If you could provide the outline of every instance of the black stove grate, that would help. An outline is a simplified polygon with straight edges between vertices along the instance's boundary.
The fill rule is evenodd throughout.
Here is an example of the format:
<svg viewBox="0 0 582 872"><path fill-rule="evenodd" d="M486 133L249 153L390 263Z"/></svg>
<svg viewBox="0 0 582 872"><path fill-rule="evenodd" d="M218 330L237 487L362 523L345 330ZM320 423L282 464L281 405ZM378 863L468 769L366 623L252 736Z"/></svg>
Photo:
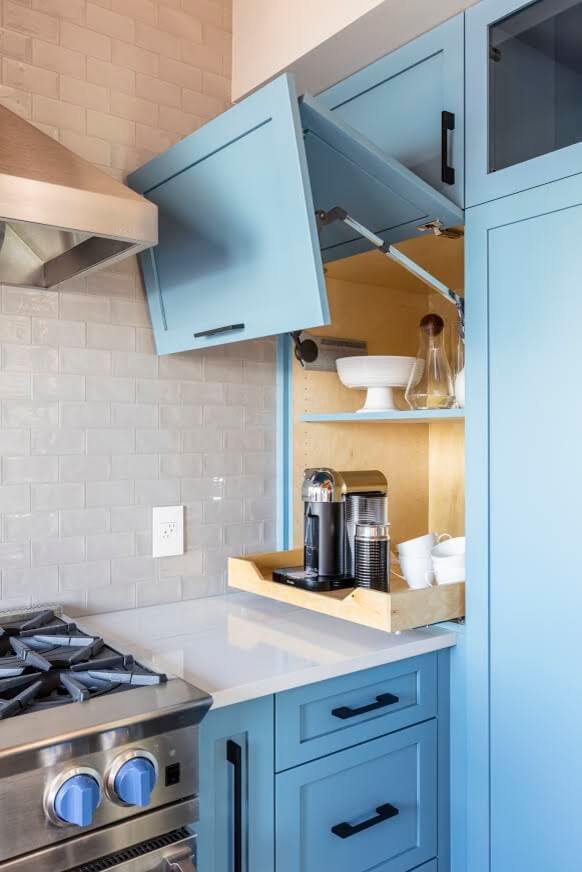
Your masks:
<svg viewBox="0 0 582 872"><path fill-rule="evenodd" d="M137 687L163 683L166 677L145 668L130 656L121 654L105 644L103 639L85 634L74 623L62 621L49 609L38 613L23 615L12 615L6 620L0 619L0 720L27 712L40 711L73 702L83 702L92 698Z"/></svg>

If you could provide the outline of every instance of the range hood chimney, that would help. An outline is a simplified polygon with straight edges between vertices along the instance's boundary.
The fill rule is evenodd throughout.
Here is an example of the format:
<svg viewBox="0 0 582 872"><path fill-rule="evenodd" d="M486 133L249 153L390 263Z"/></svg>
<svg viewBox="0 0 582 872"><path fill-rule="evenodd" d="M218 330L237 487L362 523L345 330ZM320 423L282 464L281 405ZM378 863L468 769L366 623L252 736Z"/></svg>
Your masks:
<svg viewBox="0 0 582 872"><path fill-rule="evenodd" d="M102 172L6 108L0 106L0 283L44 289L49 289L70 278L105 266L157 244L157 206Z"/></svg>

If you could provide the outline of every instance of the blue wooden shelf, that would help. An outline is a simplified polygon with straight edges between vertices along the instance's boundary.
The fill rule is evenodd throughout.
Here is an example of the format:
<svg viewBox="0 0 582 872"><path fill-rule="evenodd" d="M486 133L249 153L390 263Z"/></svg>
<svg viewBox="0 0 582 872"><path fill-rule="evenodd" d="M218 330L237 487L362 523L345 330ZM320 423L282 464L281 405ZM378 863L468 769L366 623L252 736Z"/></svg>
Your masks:
<svg viewBox="0 0 582 872"><path fill-rule="evenodd" d="M445 410L415 410L403 411L399 410L380 412L368 412L364 413L358 412L307 414L300 416L300 421L308 423L361 423L365 422L394 423L428 423L437 422L464 421L464 409L447 409Z"/></svg>

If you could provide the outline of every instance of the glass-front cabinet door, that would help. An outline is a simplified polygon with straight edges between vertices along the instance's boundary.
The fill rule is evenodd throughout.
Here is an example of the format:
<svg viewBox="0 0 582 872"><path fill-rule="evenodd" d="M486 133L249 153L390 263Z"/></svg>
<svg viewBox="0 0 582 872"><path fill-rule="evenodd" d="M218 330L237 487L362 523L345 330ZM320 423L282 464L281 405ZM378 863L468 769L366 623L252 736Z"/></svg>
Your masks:
<svg viewBox="0 0 582 872"><path fill-rule="evenodd" d="M582 0L537 0L527 3L504 0L484 0L467 12L467 204L471 206L564 177L582 172Z"/></svg>

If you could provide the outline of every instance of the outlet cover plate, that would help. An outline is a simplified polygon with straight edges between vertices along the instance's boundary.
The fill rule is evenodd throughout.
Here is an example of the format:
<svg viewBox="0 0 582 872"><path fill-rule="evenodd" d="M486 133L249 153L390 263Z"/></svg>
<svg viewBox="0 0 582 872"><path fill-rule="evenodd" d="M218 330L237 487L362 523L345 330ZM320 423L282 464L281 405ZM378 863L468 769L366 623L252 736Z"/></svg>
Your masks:
<svg viewBox="0 0 582 872"><path fill-rule="evenodd" d="M182 555L184 551L184 505L176 506L154 507L153 512L152 532L153 550L153 557L164 557Z"/></svg>

